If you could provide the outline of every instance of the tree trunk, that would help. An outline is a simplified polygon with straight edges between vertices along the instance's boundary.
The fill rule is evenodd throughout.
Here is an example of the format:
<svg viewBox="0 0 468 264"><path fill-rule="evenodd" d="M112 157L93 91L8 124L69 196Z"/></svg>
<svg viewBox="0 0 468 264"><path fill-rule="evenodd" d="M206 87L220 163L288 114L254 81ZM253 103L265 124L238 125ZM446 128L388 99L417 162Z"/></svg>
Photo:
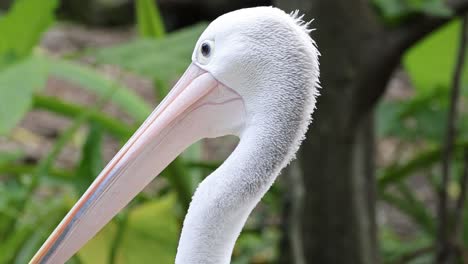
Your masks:
<svg viewBox="0 0 468 264"><path fill-rule="evenodd" d="M294 241L301 241L302 249L293 252L303 252L304 256L293 256L297 264L301 258L305 259L305 263L322 263L373 264L378 262L375 225L374 172L374 146L372 113L359 114L357 119L353 109L360 108L357 91L363 85L385 85L385 78L369 78L379 79L379 83L366 83L369 66L363 58L368 58L374 44L371 40L379 32L379 27L367 0L313 0L305 1L277 0L279 8L290 11L298 8L305 13L307 19L315 18L311 26L318 29L311 33L322 55L320 61L322 90L318 102L317 109L313 116L313 121L302 148L299 159L305 194L300 202L302 215L301 224L302 232L293 232L303 237L290 239Z"/></svg>

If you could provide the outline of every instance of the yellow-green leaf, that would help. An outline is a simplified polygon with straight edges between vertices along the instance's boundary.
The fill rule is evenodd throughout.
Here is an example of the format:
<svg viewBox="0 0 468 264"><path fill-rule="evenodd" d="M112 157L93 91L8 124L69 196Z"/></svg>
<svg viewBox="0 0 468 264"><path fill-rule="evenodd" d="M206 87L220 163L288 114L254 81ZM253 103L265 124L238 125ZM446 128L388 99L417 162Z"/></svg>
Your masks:
<svg viewBox="0 0 468 264"><path fill-rule="evenodd" d="M1 37L0 46L0 57L8 56L13 57L12 59L22 58L30 54L32 50L37 44L44 31L51 25L54 20L54 11L58 4L58 0L16 0L13 6L7 14L0 18L0 33Z"/></svg>
<svg viewBox="0 0 468 264"><path fill-rule="evenodd" d="M412 81L418 92L427 92L438 87L450 87L451 83L451 78L454 69L456 54L458 48L460 27L460 21L455 21L438 30L422 41L413 47L405 54L404 63L405 68L408 72ZM468 68L465 68L464 73L465 77Z"/></svg>
<svg viewBox="0 0 468 264"><path fill-rule="evenodd" d="M169 195L157 200L145 203L135 208L130 211L122 240L118 248L117 259L116 264L149 263L167 264L174 263L179 233L179 229L176 214L173 210L175 202L175 196ZM114 241L117 231L117 224L113 222L108 225L79 252L79 255L84 264L101 263L109 263L109 256L110 248Z"/></svg>

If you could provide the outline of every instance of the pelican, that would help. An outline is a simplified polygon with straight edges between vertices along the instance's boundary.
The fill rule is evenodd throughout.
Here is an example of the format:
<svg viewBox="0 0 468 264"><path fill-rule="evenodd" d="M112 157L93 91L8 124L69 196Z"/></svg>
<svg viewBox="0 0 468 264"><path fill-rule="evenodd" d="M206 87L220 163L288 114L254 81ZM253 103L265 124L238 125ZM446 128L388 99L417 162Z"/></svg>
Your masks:
<svg viewBox="0 0 468 264"><path fill-rule="evenodd" d="M290 14L273 7L256 7L234 11L220 16L209 25L197 41L189 67L171 91L104 169L53 232L29 263L63 263L71 257L142 190L157 175L188 146L201 139L232 135L240 137L238 145L224 163L198 186L185 217L175 260L177 264L213 263L220 264L229 263L235 243L249 215L284 167L294 158L311 120L311 115L314 109L319 86L318 50L309 35L310 30L297 11Z"/></svg>

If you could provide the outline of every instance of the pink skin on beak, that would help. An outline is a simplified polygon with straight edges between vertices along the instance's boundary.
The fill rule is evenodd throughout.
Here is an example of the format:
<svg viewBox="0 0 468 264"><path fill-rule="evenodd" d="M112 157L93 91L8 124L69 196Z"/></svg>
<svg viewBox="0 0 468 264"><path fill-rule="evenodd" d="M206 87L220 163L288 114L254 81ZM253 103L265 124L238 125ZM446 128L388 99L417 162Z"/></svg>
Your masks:
<svg viewBox="0 0 468 264"><path fill-rule="evenodd" d="M241 97L235 91L220 83L209 73L192 63L185 73L166 97L104 169L92 184L57 227L33 258L29 263L63 263L71 257L125 206L173 160L185 149L193 143L203 138L220 136L228 134L236 134L242 127L245 114L244 105Z"/></svg>

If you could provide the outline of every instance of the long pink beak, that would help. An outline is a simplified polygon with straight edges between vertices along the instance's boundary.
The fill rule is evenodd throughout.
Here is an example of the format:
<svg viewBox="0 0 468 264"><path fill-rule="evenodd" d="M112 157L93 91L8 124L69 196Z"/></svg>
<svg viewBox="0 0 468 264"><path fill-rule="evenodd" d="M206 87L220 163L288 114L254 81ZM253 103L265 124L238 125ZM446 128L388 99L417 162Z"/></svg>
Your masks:
<svg viewBox="0 0 468 264"><path fill-rule="evenodd" d="M185 73L168 95L153 112L130 139L109 163L57 227L33 258L29 263L63 263L69 259L143 189L155 177L188 146L202 138L209 137L215 137L227 134L235 134L242 127L244 116L244 107L242 99L236 92L220 83L209 73L192 63Z"/></svg>

